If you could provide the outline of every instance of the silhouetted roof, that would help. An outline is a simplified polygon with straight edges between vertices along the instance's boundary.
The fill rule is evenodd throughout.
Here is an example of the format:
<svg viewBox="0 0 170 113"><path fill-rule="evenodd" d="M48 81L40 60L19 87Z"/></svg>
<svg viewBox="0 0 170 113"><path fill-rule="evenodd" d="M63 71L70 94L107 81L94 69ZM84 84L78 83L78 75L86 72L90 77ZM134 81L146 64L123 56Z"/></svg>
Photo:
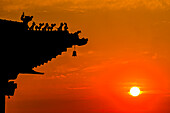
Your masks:
<svg viewBox="0 0 170 113"><path fill-rule="evenodd" d="M32 70L32 69L37 66L42 65L47 62L59 55L64 51L67 51L67 48L71 47L75 45L81 46L87 44L88 39L80 39L78 35L81 31L78 31L74 33L70 33L67 31L36 31L34 30L30 31L25 29L25 25L21 22L12 21L4 20L0 20L0 24L1 42L1 55L0 57L1 61L1 65L3 65L3 72L6 73L6 77L8 74L8 79L16 79L18 73L37 73Z"/></svg>

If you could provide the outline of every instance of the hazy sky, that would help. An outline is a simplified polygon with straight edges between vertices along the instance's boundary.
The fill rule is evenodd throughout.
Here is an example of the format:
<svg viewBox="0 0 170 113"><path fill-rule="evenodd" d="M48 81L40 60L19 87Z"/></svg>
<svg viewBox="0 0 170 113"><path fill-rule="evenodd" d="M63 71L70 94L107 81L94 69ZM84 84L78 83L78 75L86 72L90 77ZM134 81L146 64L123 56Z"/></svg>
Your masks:
<svg viewBox="0 0 170 113"><path fill-rule="evenodd" d="M94 0L49 0L51 1L47 0L23 0L25 1L21 0L2 0L3 10L8 11L10 11L22 9L29 9L37 7L52 7L59 8L59 7L63 9L79 9L77 8L84 9L95 9L102 8L119 9L123 9L121 8L129 9L133 9L141 7L141 8L154 9L169 9L170 1L168 0L131 0ZM66 6L67 7L62 7L62 6Z"/></svg>
<svg viewBox="0 0 170 113"><path fill-rule="evenodd" d="M169 72L170 62L170 31L170 0L1 0L0 5L0 18L18 21L23 11L24 11L26 15L34 16L33 20L37 24L40 22L56 23L59 27L60 22L68 22L69 31L74 32L78 30L82 30L81 37L88 37L90 42L85 46L77 47L78 57L75 58L71 57L73 49L68 49L68 53L64 53L49 63L34 69L40 71L45 72L45 76L33 75L20 75L17 79L18 87L14 97L7 101L7 113L80 113L125 113L129 112L134 113L166 113L170 112L169 103L170 105L170 90L169 86L170 82ZM137 98L131 97L128 93L131 86L139 86L144 93Z"/></svg>

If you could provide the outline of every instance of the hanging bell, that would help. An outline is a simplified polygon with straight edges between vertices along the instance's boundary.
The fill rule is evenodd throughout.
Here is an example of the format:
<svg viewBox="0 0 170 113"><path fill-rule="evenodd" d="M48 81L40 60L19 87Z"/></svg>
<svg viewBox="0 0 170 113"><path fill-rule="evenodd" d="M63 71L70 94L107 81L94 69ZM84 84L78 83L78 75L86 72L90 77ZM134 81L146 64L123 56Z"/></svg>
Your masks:
<svg viewBox="0 0 170 113"><path fill-rule="evenodd" d="M77 56L77 54L75 50L74 49L72 56L75 56L73 57Z"/></svg>

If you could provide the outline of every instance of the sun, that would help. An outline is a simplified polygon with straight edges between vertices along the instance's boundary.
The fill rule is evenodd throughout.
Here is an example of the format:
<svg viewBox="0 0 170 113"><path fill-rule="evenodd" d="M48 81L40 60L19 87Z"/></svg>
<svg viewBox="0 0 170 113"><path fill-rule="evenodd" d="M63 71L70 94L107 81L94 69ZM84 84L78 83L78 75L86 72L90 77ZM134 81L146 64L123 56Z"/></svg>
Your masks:
<svg viewBox="0 0 170 113"><path fill-rule="evenodd" d="M140 89L138 88L140 87L131 87L129 94L135 97L140 95L141 93Z"/></svg>

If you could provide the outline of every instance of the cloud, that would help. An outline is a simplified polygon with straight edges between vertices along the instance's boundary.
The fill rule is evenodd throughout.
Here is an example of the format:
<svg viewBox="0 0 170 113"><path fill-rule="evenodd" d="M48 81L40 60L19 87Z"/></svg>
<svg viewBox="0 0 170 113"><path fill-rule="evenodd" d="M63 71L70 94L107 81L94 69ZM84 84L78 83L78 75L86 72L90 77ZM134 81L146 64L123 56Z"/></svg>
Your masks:
<svg viewBox="0 0 170 113"><path fill-rule="evenodd" d="M79 90L90 89L90 87L71 87L73 88L68 88L66 89L75 90Z"/></svg>
<svg viewBox="0 0 170 113"><path fill-rule="evenodd" d="M57 78L66 78L66 76L62 74L63 75L57 76L55 77Z"/></svg>
<svg viewBox="0 0 170 113"><path fill-rule="evenodd" d="M68 0L72 3L70 8L75 9L97 9L101 8L110 9L134 9L139 8L156 9L169 9L170 4L170 0Z"/></svg>
<svg viewBox="0 0 170 113"><path fill-rule="evenodd" d="M59 4L60 6L60 3L63 3L68 0L61 0L63 1L59 0L42 0L44 1L40 0L3 0L2 2L2 6L4 11L12 11L16 10L33 9L37 7L49 7L53 6L53 8L55 4Z"/></svg>
<svg viewBox="0 0 170 113"><path fill-rule="evenodd" d="M169 9L170 5L170 0L42 0L44 1L40 0L3 0L1 4L3 4L3 9L6 10L10 11L13 10L17 10L21 9L21 10L29 8L38 7L51 7L55 8L57 7L67 11L75 11L80 10L82 13L84 10L93 9L97 9L101 8L108 9L129 9L144 8L153 10L154 9Z"/></svg>
<svg viewBox="0 0 170 113"><path fill-rule="evenodd" d="M125 8L132 9L130 8L134 9L137 8L142 7L150 9L162 8L160 9L165 8L166 8L170 5L170 1L168 0L107 0L107 3L111 4L113 7L118 8Z"/></svg>
<svg viewBox="0 0 170 113"><path fill-rule="evenodd" d="M104 65L98 64L100 65L94 65L84 68L83 71L88 72L95 72L104 68L106 66Z"/></svg>
<svg viewBox="0 0 170 113"><path fill-rule="evenodd" d="M158 57L158 53L155 53L152 57L153 60L156 60Z"/></svg>

